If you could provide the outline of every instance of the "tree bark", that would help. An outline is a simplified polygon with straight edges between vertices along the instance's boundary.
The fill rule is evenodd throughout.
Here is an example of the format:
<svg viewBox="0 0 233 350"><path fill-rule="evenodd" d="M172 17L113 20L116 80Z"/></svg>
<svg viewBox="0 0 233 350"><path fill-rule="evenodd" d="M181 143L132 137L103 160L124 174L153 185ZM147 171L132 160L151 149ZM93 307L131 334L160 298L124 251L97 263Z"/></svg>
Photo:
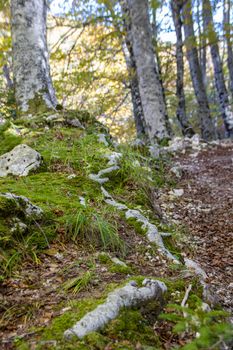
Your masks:
<svg viewBox="0 0 233 350"><path fill-rule="evenodd" d="M135 61L140 94L145 122L145 132L151 142L158 141L168 137L168 132L166 126L166 119L165 121L166 110L163 98L161 85L156 67L152 43L152 36L149 19L148 6L148 0L127 0L129 11L130 20L132 25L132 45Z"/></svg>
<svg viewBox="0 0 233 350"><path fill-rule="evenodd" d="M144 118L143 109L140 95L139 84L137 76L136 67L136 63L133 51L132 45L131 20L130 22L129 10L127 0L121 0L121 6L123 17L123 23L125 34L125 43L123 43L123 51L127 67L129 73L130 83L131 95L133 107L133 111L137 135L140 138L145 135Z"/></svg>
<svg viewBox="0 0 233 350"><path fill-rule="evenodd" d="M212 10L211 4L209 0L203 0L204 18L204 27L207 34L208 39L210 47L211 55L214 68L215 84L217 92L222 116L227 133L227 137L233 137L233 112L229 102L228 93L226 88L221 59L219 51L218 41L218 37L214 27L213 19Z"/></svg>
<svg viewBox="0 0 233 350"><path fill-rule="evenodd" d="M229 0L225 0L224 9L224 31L227 48L227 62L229 74L230 82L230 88L232 96L233 98L233 52L232 47L231 32L230 15L231 5L231 1Z"/></svg>
<svg viewBox="0 0 233 350"><path fill-rule="evenodd" d="M9 90L13 89L14 85L10 75L10 70L8 64L4 64L3 67L3 76L4 76L6 81L7 87Z"/></svg>
<svg viewBox="0 0 233 350"><path fill-rule="evenodd" d="M155 53L155 58L156 68L158 73L159 81L161 85L163 99L165 107L165 121L167 130L169 135L172 136L173 133L172 130L171 126L169 122L169 119L167 111L167 106L166 99L165 90L162 77L162 72L161 61L159 56L158 43L158 38L157 21L156 8L152 9L152 23L151 27L152 31L152 42L154 47Z"/></svg>
<svg viewBox="0 0 233 350"><path fill-rule="evenodd" d="M177 68L176 91L176 95L178 100L178 104L176 114L181 126L182 134L185 136L192 137L195 133L192 128L188 120L186 112L186 108L184 88L184 70L183 49L182 26L182 21L181 17L182 5L180 2L171 0L170 4L171 4L172 15L175 28L176 36L177 40L176 41L176 60Z"/></svg>
<svg viewBox="0 0 233 350"><path fill-rule="evenodd" d="M209 140L213 139L215 135L214 126L211 118L209 105L205 88L202 76L201 68L199 62L198 56L197 45L195 36L194 31L192 13L192 5L191 0L185 0L183 7L184 28L185 36L185 43L192 81L199 109L200 120L202 136L205 140Z"/></svg>
<svg viewBox="0 0 233 350"><path fill-rule="evenodd" d="M46 36L46 17L47 9L46 0L11 0L11 22L12 34L13 56L13 69L15 92L16 101L19 113L27 112L32 114L55 108L57 103L50 74L49 60Z"/></svg>

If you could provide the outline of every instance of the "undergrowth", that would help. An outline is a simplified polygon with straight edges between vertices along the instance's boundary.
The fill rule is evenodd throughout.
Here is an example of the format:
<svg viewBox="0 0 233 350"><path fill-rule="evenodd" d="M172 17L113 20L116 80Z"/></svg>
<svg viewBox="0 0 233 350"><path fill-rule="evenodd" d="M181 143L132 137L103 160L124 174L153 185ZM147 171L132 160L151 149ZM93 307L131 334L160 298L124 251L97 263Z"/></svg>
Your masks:
<svg viewBox="0 0 233 350"><path fill-rule="evenodd" d="M84 130L62 127L49 129L45 131L43 127L37 128L35 132L27 134L24 139L8 133L6 128L0 130L0 145L1 155L23 141L40 152L43 157L43 165L37 172L23 178L15 177L0 178L0 191L13 193L27 197L34 204L42 208L45 214L41 221L27 223L27 229L25 233L16 232L12 234L7 227L6 222L11 219L12 213L5 217L0 210L0 237L2 245L0 252L0 266L2 279L12 275L22 261L27 260L36 264L40 263L40 254L53 242L58 241L64 244L72 242L76 245L82 244L86 248L105 252L98 261L105 265L110 280L114 274L137 274L133 266L115 265L109 257L109 253L122 258L127 255L127 245L123 238L121 222L125 219L121 213L105 203L99 184L92 181L88 177L91 173L95 174L106 167L108 161L105 156L113 151L112 145L108 147L98 141L98 136L94 133L100 130L95 125ZM73 275L60 287L75 298L59 306L62 308L71 307L71 310L54 319L47 329L31 330L39 334L40 341L36 341L35 349L105 349L135 349L156 350L164 348L162 344L172 340L170 348L179 349L178 344L182 343L184 331L190 344L182 349L212 349L220 341L228 341L230 329L224 324L226 315L220 312L203 313L200 308L201 286L196 282L189 299L189 307L184 309L179 306L184 295L187 281L181 279L165 280L169 290L164 299L171 304L158 322L158 332L155 326L158 314L157 306L153 303L149 307L122 311L118 318L110 322L106 328L97 333L93 333L81 340L64 341L62 333L88 312L104 301L107 293L113 286L109 287L102 298L77 300L79 293L88 290L97 272L94 262L87 271ZM117 201L124 203L130 208L138 209L163 231L173 233L172 238L165 238L165 245L181 259L180 251L176 247L176 239L181 233L174 227L166 226L161 220L154 205L155 198L151 194L154 190L164 186L173 187L175 182L167 176L166 169L170 159L152 159L146 149L135 149L125 144L117 150L122 153L119 170L109 175L110 180L105 186ZM21 350L30 349L30 342L15 339L15 346ZM145 234L141 226L129 221L136 233ZM140 286L145 276L133 276ZM150 254L157 255L156 249L152 245ZM163 326L165 330L163 337L161 330ZM200 337L194 337L198 332Z"/></svg>

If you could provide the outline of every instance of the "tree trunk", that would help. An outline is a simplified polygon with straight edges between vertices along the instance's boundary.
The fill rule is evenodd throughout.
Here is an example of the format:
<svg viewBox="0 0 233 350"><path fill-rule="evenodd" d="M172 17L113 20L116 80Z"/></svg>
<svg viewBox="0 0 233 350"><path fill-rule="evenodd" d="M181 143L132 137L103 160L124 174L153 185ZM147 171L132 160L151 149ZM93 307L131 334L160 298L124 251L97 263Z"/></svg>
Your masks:
<svg viewBox="0 0 233 350"><path fill-rule="evenodd" d="M11 20L12 34L13 56L13 69L15 92L16 101L19 113L27 112L32 114L55 108L57 103L50 74L49 61L46 37L46 15L47 9L46 0L11 0Z"/></svg>
<svg viewBox="0 0 233 350"><path fill-rule="evenodd" d="M224 122L228 137L233 137L233 114L232 109L229 103L228 93L226 87L224 77L222 64L219 51L218 41L218 37L214 27L213 19L212 10L211 4L209 0L203 0L204 16L204 27L207 34L208 39L210 47L211 55L214 68L215 84L218 96L222 117Z"/></svg>
<svg viewBox="0 0 233 350"><path fill-rule="evenodd" d="M207 75L206 71L207 67L207 61L206 42L206 35L204 31L203 25L201 25L201 21L203 22L204 15L203 12L203 5L200 11L200 0L198 0L198 5L197 3L198 9L198 31L200 44L199 45L199 58L202 74L202 76L205 88L207 85Z"/></svg>
<svg viewBox="0 0 233 350"><path fill-rule="evenodd" d="M205 88L203 81L202 74L199 62L198 56L197 45L195 36L194 31L192 13L192 7L191 0L185 0L184 2L183 9L184 27L187 56L189 64L192 81L196 97L198 103L200 119L201 126L202 136L205 140L209 140L213 139L215 135L214 126L211 118L209 105Z"/></svg>
<svg viewBox="0 0 233 350"><path fill-rule="evenodd" d="M186 111L185 97L184 90L184 72L183 49L182 28L182 24L181 15L182 5L177 1L171 0L170 4L171 4L172 15L176 33L176 58L177 70L176 91L176 95L178 100L178 104L176 114L181 126L182 132L184 136L192 137L195 134L187 118Z"/></svg>
<svg viewBox="0 0 233 350"><path fill-rule="evenodd" d="M157 19L156 10L154 7L152 10L152 27L151 25L152 33L152 42L154 47L155 53L155 58L156 68L158 73L159 81L161 85L162 90L162 94L165 107L165 121L167 130L169 135L172 136L173 133L172 132L171 126L169 122L169 119L167 111L167 106L166 99L165 90L163 82L162 75L161 61L159 56L158 41Z"/></svg>
<svg viewBox="0 0 233 350"><path fill-rule="evenodd" d="M13 89L14 85L10 75L10 70L8 64L4 64L3 67L3 75L5 78L7 84L7 88L10 90Z"/></svg>
<svg viewBox="0 0 233 350"><path fill-rule="evenodd" d="M145 122L145 132L151 142L164 139L169 136L167 131L165 118L166 110L163 98L161 85L156 67L152 43L152 36L149 19L148 6L148 0L127 0L128 3L130 19L132 26L131 35L132 33L132 45L136 66L140 94Z"/></svg>
<svg viewBox="0 0 233 350"><path fill-rule="evenodd" d="M123 17L123 22L125 34L125 46L123 42L123 51L127 67L129 73L130 83L131 95L133 107L133 111L137 135L140 138L145 135L144 118L143 110L142 105L139 88L139 84L136 71L136 64L132 46L131 21L130 23L129 10L128 5L126 0L121 0L121 6Z"/></svg>
<svg viewBox="0 0 233 350"><path fill-rule="evenodd" d="M232 96L233 98L233 52L232 48L231 31L230 17L231 1L229 0L225 0L224 17L224 27L225 37L227 48L227 62L229 74L230 82L230 88Z"/></svg>

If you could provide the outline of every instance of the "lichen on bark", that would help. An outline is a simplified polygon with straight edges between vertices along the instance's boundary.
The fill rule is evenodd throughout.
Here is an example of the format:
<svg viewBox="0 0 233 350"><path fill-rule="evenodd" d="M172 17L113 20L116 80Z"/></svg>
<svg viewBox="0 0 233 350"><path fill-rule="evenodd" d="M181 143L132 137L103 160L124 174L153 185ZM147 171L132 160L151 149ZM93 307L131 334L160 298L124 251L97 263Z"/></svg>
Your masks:
<svg viewBox="0 0 233 350"><path fill-rule="evenodd" d="M18 114L29 113L36 113L50 109L54 109L57 103L50 74L49 61L46 34L46 18L47 6L45 0L26 0L22 1L16 0L11 0L11 24L12 36L13 58L13 69L15 93Z"/></svg>

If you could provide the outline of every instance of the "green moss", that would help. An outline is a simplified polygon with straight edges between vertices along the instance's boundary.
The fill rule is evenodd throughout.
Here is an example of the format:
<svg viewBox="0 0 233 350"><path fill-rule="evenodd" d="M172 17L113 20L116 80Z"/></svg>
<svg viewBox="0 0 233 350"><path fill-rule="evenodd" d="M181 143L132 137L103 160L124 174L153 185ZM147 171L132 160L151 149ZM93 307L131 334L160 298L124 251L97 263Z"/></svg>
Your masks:
<svg viewBox="0 0 233 350"><path fill-rule="evenodd" d="M144 225L136 220L137 219L132 218L128 218L127 221L130 225L132 225L137 233L141 235L145 236L146 231L145 228L144 230L142 226Z"/></svg>
<svg viewBox="0 0 233 350"><path fill-rule="evenodd" d="M35 93L35 95L32 99L28 101L28 106L27 115L32 114L30 115L35 115L44 113L49 111L54 112L54 109L51 107L50 109L47 105L43 97L44 94L48 92L43 90L42 91ZM25 115L25 112L21 111L22 110L17 109L17 115L20 116Z"/></svg>
<svg viewBox="0 0 233 350"><path fill-rule="evenodd" d="M145 318L144 318L139 310L126 309L122 310L118 318L110 322L107 326L103 332L103 334L108 336L110 338L117 338L119 342L124 341L125 345L127 345L129 349L133 350L138 342L143 346L153 346L155 350L160 344L157 337L154 332L152 327L149 324ZM120 349L119 344L114 349ZM126 344L128 340L128 345Z"/></svg>
<svg viewBox="0 0 233 350"><path fill-rule="evenodd" d="M93 350L98 349L102 350L107 344L111 344L112 349L135 349L136 344L140 342L143 347L150 346L154 349L158 349L159 344L158 339L153 330L154 329L138 309L133 310L127 309L122 310L118 318L112 321L102 330L91 333L81 340L75 337L73 337L70 341L64 340L64 331L71 327L83 317L87 312L91 311L104 302L108 293L116 288L116 284L110 284L106 289L101 299L87 299L70 301L66 306L71 306L72 311L69 311L53 320L50 326L46 327L42 333L40 328L38 331L42 334L40 336L40 340L36 342L35 349L38 350L44 349L46 342L49 349L67 349L65 350L86 349ZM19 342L16 344L18 349L27 349L27 342ZM49 340L56 340L57 344L55 345L49 345ZM125 286L125 282L121 284Z"/></svg>
<svg viewBox="0 0 233 350"><path fill-rule="evenodd" d="M96 332L92 332L84 338L84 341L90 348L98 350L101 350L105 348L109 342L109 339L108 339L101 334Z"/></svg>
<svg viewBox="0 0 233 350"><path fill-rule="evenodd" d="M98 258L100 262L100 263L105 264L111 263L111 259L109 255L107 253L103 252L101 252L98 256Z"/></svg>
<svg viewBox="0 0 233 350"><path fill-rule="evenodd" d="M2 196L0 196L0 215L3 216L3 215L5 216L10 214L13 209L13 212L16 207L16 204L14 200L12 199L7 198Z"/></svg>
<svg viewBox="0 0 233 350"><path fill-rule="evenodd" d="M113 264L109 269L109 271L113 273L128 274L132 274L132 268L128 266L123 266L119 264Z"/></svg>
<svg viewBox="0 0 233 350"><path fill-rule="evenodd" d="M22 143L22 139L21 137L14 134L8 130L10 127L10 123L7 123L1 127L0 128L0 156L10 151L15 147L21 143Z"/></svg>
<svg viewBox="0 0 233 350"><path fill-rule="evenodd" d="M104 298L100 298L102 299L87 299L79 301L72 301L71 305L72 309L72 312L67 312L60 316L54 319L51 324L50 327L46 328L43 333L41 339L45 340L54 339L59 340L63 340L63 335L64 331L71 327L83 317L87 312L91 311L97 307L100 304L104 302Z"/></svg>

